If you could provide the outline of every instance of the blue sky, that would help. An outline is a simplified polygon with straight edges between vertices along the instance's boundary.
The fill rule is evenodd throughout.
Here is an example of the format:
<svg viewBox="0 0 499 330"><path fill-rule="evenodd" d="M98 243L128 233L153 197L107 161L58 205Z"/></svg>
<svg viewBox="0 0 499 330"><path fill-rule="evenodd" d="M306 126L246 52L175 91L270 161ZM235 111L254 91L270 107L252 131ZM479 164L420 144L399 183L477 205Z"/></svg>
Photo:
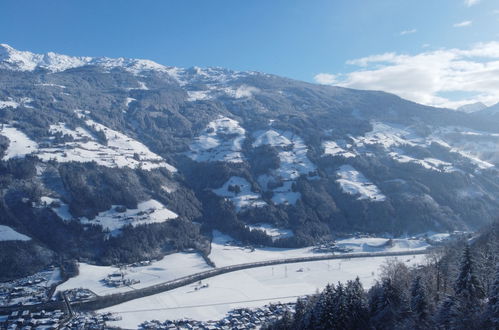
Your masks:
<svg viewBox="0 0 499 330"><path fill-rule="evenodd" d="M453 106L476 100L492 103L499 101L495 96L474 87L464 91L433 89L431 97L422 97L378 82L365 83L370 81L369 72L400 65L400 56L406 55L411 57L454 49L474 50L479 42L495 50L495 41L499 41L499 2L495 0L314 0L245 0L147 0L135 1L125 0L85 1L63 0L1 0L0 5L0 42L9 44L15 48L40 53L51 51L71 55L147 58L163 64L185 67L195 66L220 66L240 70L257 70L312 82L328 83L358 88L387 90L422 103ZM372 61L374 55L393 54L390 60ZM402 85L407 84L421 75L408 76ZM485 62L497 61L495 54ZM472 62L484 62L484 59L472 58ZM407 73L407 65L400 70ZM358 72L365 74L359 78ZM443 94L443 100L437 100Z"/></svg>

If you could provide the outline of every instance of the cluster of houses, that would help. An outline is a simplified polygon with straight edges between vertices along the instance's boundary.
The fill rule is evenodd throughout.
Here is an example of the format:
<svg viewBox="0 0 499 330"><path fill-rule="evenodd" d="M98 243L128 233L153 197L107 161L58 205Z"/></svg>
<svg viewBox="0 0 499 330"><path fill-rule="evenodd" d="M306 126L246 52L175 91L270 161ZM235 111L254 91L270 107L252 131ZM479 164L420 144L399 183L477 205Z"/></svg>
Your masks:
<svg viewBox="0 0 499 330"><path fill-rule="evenodd" d="M120 317L115 315L111 313L100 314L96 313L79 313L72 318L64 327L61 327L62 330L88 330L86 329L92 330L109 329L110 327L106 325L106 321L116 321L121 319Z"/></svg>
<svg viewBox="0 0 499 330"><path fill-rule="evenodd" d="M87 289L81 288L74 288L76 289L72 289L64 291L64 293L69 302L77 301L80 301L90 299L96 297L95 293Z"/></svg>
<svg viewBox="0 0 499 330"><path fill-rule="evenodd" d="M267 324L272 323L282 317L285 312L294 312L295 303L283 304L272 304L264 307L253 309L242 308L229 311L226 317L217 321L198 321L186 319L173 321L169 320L162 322L156 320L143 322L138 328L143 330L170 329L188 329L211 330L233 330L258 329Z"/></svg>
<svg viewBox="0 0 499 330"><path fill-rule="evenodd" d="M31 312L28 310L19 310L13 312L9 315L4 316L0 316L0 329L14 330L21 329L29 330L30 329L42 329L46 330L55 329L59 329L63 324L66 318L66 314L61 310L56 310L48 312L44 311L36 312Z"/></svg>
<svg viewBox="0 0 499 330"><path fill-rule="evenodd" d="M52 293L53 288L50 280L54 271L59 271L52 269L46 271L40 272L30 276L11 281L0 283L0 306L25 305L30 305L45 302L49 300Z"/></svg>

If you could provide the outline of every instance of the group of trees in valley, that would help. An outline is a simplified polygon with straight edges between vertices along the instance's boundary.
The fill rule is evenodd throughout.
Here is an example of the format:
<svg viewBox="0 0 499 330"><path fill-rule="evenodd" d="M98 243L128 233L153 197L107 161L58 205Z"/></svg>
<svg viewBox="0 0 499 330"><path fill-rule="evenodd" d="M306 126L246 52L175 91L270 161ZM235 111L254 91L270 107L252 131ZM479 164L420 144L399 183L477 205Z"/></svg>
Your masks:
<svg viewBox="0 0 499 330"><path fill-rule="evenodd" d="M465 240L449 244L431 253L428 257L426 265L410 269L404 263L394 259L389 261L382 267L380 279L368 290L364 290L359 279L342 284L329 285L321 292L314 295L298 299L294 314L286 313L283 318L273 324L267 326L267 330L316 329L483 329L499 329L499 243L497 237L499 223L496 223L479 237L469 242Z"/></svg>

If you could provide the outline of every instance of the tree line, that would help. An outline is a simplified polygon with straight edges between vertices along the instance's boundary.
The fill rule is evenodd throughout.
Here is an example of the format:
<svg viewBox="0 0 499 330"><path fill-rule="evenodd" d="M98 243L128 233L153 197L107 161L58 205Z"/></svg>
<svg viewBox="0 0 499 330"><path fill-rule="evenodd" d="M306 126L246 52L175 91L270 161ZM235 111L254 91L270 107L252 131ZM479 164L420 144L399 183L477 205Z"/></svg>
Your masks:
<svg viewBox="0 0 499 330"><path fill-rule="evenodd" d="M499 253L497 235L499 226L497 222L475 240L463 240L449 244L431 253L428 257L425 265L410 269L404 263L397 260L390 260L382 267L380 277L368 291L364 289L359 279L342 283L329 285L317 294L298 299L296 304L295 313L287 313L278 321L265 327L269 330L304 329L465 329L499 329L499 265L497 257Z"/></svg>

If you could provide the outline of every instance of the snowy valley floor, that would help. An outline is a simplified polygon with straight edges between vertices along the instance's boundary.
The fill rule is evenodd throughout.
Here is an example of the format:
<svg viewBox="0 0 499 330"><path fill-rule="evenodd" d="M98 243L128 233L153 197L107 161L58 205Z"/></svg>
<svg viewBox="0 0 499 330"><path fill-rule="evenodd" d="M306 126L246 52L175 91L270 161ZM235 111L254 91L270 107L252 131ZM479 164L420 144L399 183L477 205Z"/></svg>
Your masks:
<svg viewBox="0 0 499 330"><path fill-rule="evenodd" d="M223 318L229 310L240 307L257 307L273 302L290 302L295 301L296 297L311 294L321 289L328 283L342 282L359 277L366 289L373 284L379 273L379 267L386 261L387 257L372 257L368 258L305 262L256 268L234 272L214 277L204 281L200 284L193 284L170 291L135 300L101 310L99 312L114 312L123 318L119 321L112 322L109 324L130 329L136 328L142 322L155 319L160 320L189 318L199 320L213 320ZM409 266L424 263L425 255L397 257Z"/></svg>

